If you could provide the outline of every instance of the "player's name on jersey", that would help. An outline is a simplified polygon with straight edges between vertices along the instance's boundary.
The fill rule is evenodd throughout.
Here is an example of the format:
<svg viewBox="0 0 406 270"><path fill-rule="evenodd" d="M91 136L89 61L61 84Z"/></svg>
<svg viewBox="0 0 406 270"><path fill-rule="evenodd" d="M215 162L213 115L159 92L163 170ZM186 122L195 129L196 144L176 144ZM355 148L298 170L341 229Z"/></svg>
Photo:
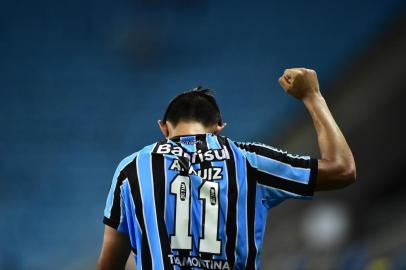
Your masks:
<svg viewBox="0 0 406 270"><path fill-rule="evenodd" d="M155 152L159 154L172 154L180 157L184 157L189 159L192 164L196 163L200 163L206 161L219 161L223 160L230 159L230 154L226 148L218 149L210 149L206 151L197 150L196 152L190 153L186 152L182 147L173 145L168 143L166 144L162 144L158 146Z"/></svg>
<svg viewBox="0 0 406 270"><path fill-rule="evenodd" d="M212 167L201 169L195 170L191 165L188 170L188 174L191 175L193 174L199 176L201 179L206 180L219 180L223 179L223 175L222 174L223 168L221 167ZM184 167L182 167L179 160L178 159L174 159L169 168L171 170L173 170L181 172L185 171Z"/></svg>
<svg viewBox="0 0 406 270"><path fill-rule="evenodd" d="M231 268L230 267L227 261L220 260L204 259L197 257L187 256L181 257L183 256L176 256L171 254L169 255L168 255L172 265L176 265L182 267L196 267L204 269L217 270L228 270Z"/></svg>

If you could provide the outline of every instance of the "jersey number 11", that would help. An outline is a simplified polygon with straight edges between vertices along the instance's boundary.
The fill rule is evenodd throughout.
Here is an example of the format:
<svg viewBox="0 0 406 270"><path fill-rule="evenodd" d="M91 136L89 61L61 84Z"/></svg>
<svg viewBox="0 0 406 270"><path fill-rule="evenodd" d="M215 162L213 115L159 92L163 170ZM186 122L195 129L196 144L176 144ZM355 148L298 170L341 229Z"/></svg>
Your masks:
<svg viewBox="0 0 406 270"><path fill-rule="evenodd" d="M219 201L219 184L216 182L204 181L199 189L199 200L202 200L203 204L202 236L199 239L199 252L217 254L221 254L221 242L218 238ZM170 193L176 196L175 211L175 234L171 236L171 248L173 249L192 250L192 243L193 239L189 229L191 204L190 187L191 181L188 176L177 175L172 182L170 188Z"/></svg>

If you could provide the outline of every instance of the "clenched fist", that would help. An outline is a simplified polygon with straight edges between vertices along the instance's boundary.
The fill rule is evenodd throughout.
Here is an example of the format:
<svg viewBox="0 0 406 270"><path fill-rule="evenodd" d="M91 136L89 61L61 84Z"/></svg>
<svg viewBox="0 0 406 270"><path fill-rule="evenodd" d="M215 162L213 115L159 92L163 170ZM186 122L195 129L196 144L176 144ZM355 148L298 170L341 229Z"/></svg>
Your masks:
<svg viewBox="0 0 406 270"><path fill-rule="evenodd" d="M314 70L303 68L292 68L290 69L286 69L283 74L279 79L279 83L286 92L295 97L301 100L305 98L316 94L320 94L319 85L316 72Z"/></svg>

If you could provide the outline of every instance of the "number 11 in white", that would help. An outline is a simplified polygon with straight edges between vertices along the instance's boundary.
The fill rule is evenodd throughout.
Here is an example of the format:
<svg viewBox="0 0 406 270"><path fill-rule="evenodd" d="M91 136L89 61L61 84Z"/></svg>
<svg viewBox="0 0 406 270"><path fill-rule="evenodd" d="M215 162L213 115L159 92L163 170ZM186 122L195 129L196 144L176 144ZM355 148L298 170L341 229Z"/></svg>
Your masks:
<svg viewBox="0 0 406 270"><path fill-rule="evenodd" d="M200 188L199 195L199 199L203 200L204 204L203 208L204 213L203 230L203 236L200 240L199 245L199 252L204 252L218 254L220 253L221 245L221 241L217 240L218 228L219 210L218 193L218 189L219 183L206 181Z"/></svg>
<svg viewBox="0 0 406 270"><path fill-rule="evenodd" d="M203 218L202 222L203 230L203 234L199 241L199 252L202 252L216 254L220 254L221 250L221 241L217 240L218 234L219 204L219 184L215 182L206 181L199 187L199 199L203 201ZM175 224L175 234L171 236L171 249L181 249L192 250L192 237L189 233L190 215L190 177L178 175L171 183L171 194L176 195Z"/></svg>

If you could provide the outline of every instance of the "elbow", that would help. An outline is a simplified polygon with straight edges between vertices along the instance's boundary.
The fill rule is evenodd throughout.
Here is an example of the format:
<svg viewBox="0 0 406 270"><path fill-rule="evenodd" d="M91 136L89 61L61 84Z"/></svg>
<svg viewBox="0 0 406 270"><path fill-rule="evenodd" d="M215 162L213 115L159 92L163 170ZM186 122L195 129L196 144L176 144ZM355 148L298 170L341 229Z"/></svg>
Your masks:
<svg viewBox="0 0 406 270"><path fill-rule="evenodd" d="M339 173L339 177L337 178L341 179L343 186L348 186L356 182L356 169L355 162L353 161L351 162L339 165L339 170L338 168Z"/></svg>
<svg viewBox="0 0 406 270"><path fill-rule="evenodd" d="M317 190L332 190L344 188L352 184L356 181L356 168L354 160L350 159L351 160L322 160L319 164L319 172L318 179Z"/></svg>

